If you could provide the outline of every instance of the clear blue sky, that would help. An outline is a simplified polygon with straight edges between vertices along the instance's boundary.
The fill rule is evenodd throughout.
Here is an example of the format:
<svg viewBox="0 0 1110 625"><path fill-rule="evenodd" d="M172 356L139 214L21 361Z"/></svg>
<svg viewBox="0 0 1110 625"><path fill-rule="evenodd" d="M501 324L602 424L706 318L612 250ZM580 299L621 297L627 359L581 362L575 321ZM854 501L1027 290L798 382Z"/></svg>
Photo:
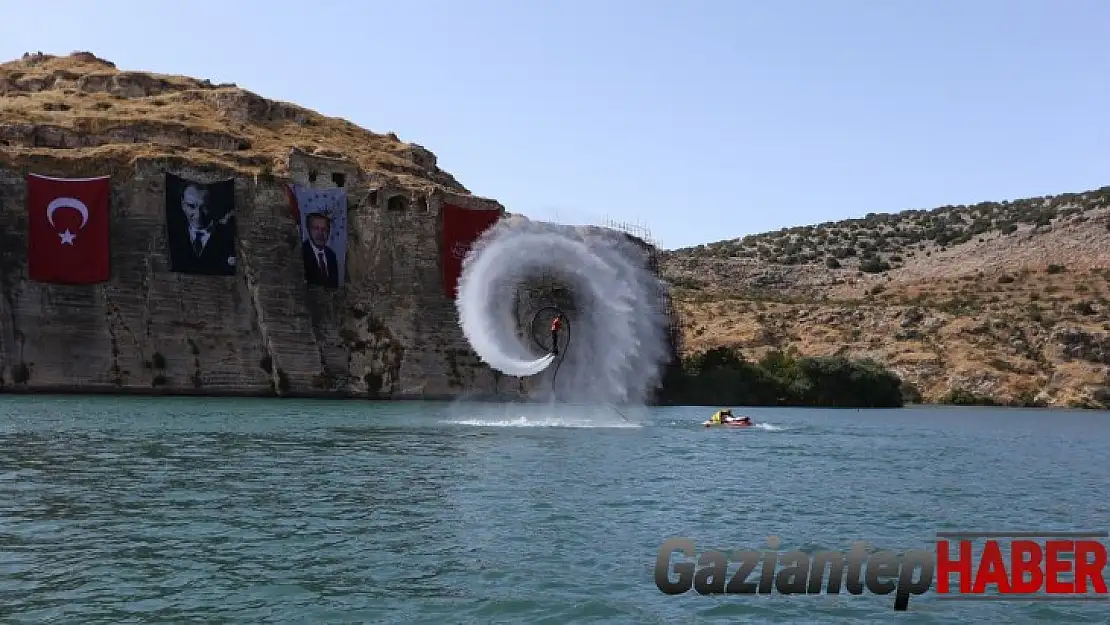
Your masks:
<svg viewBox="0 0 1110 625"><path fill-rule="evenodd" d="M535 218L580 222L606 217L645 224L666 248L691 245L791 226L892 211L1083 190L1110 184L1110 2L1103 0L763 0L592 0L452 0L392 2L36 1L5 5L0 26L0 58L16 58L24 52L90 50L123 68L177 73L229 82L427 146L470 189Z"/></svg>

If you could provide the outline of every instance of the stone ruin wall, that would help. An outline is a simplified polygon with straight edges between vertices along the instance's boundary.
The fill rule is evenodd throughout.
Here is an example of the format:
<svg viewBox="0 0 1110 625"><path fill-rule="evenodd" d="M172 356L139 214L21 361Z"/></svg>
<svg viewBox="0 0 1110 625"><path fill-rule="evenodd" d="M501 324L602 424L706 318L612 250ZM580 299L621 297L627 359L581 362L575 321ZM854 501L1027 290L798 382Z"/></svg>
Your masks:
<svg viewBox="0 0 1110 625"><path fill-rule="evenodd" d="M44 285L26 280L25 170L0 161L0 391L147 393L226 395L349 396L371 398L445 398L468 394L514 396L526 391L523 380L501 379L479 361L458 326L454 302L443 294L439 253L440 205L446 201L468 208L504 210L496 201L438 191L426 195L394 186L346 161L290 152L288 163L292 181L319 188L343 185L348 191L347 287L335 292L305 284L299 250L300 240L283 187L289 180L238 175L233 171L171 158L138 159L126 165L44 158L32 169L36 173L66 177L112 175L111 282L88 286ZM169 272L164 219L164 174L168 170L205 183L235 177L241 269L236 277L196 276Z"/></svg>
<svg viewBox="0 0 1110 625"><path fill-rule="evenodd" d="M112 175L111 280L96 286L39 285L26 279L26 218L24 170L0 161L0 392L118 393L440 399L467 397L518 399L526 395L534 381L505 376L483 365L460 331L454 301L444 295L439 257L440 207L445 202L476 209L505 210L494 200L439 191L427 194L398 187L348 161L292 151L287 158L291 180L237 175L235 171L172 158L139 158L126 165L43 157L32 171L60 177ZM235 177L240 267L238 276L195 276L169 272L164 216L164 174L167 170L205 183ZM283 186L290 181L318 188L344 186L348 191L347 288L334 292L304 283L297 227L292 218Z"/></svg>

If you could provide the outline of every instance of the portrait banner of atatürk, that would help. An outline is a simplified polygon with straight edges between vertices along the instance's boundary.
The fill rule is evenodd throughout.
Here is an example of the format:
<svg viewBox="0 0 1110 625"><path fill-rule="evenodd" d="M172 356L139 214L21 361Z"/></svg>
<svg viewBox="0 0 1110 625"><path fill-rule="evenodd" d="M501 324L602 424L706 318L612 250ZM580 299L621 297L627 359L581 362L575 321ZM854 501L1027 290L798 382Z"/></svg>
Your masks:
<svg viewBox="0 0 1110 625"><path fill-rule="evenodd" d="M236 242L235 190L233 179L208 183L197 182L167 172L165 176L166 212L166 229L171 271L179 273L209 275L235 275L237 267Z"/></svg>

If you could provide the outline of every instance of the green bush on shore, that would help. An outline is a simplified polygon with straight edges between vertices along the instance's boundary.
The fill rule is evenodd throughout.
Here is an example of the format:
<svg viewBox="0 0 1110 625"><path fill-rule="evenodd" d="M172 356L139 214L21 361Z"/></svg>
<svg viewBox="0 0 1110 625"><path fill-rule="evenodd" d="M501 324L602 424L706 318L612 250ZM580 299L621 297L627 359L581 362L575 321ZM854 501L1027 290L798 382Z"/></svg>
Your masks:
<svg viewBox="0 0 1110 625"><path fill-rule="evenodd" d="M904 405L902 382L899 377L872 360L853 360L843 357L800 357L773 351L758 362L748 362L736 348L718 347L683 359L681 370L671 381L666 403L674 404L716 406L734 406L863 407L879 408L900 407Z"/></svg>

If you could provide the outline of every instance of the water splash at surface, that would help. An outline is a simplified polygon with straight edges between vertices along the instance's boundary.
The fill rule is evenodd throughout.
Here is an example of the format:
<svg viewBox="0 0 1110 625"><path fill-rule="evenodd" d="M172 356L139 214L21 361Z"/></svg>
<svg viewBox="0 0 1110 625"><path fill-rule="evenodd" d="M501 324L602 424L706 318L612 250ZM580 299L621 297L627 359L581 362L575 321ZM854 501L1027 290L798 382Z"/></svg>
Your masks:
<svg viewBox="0 0 1110 625"><path fill-rule="evenodd" d="M447 424L477 427L566 428L640 428L645 426L641 419L646 420L645 415L634 415L638 419L624 419L607 406L585 406L554 404L536 404L514 403L492 406L479 406L464 403L454 406L443 423Z"/></svg>

